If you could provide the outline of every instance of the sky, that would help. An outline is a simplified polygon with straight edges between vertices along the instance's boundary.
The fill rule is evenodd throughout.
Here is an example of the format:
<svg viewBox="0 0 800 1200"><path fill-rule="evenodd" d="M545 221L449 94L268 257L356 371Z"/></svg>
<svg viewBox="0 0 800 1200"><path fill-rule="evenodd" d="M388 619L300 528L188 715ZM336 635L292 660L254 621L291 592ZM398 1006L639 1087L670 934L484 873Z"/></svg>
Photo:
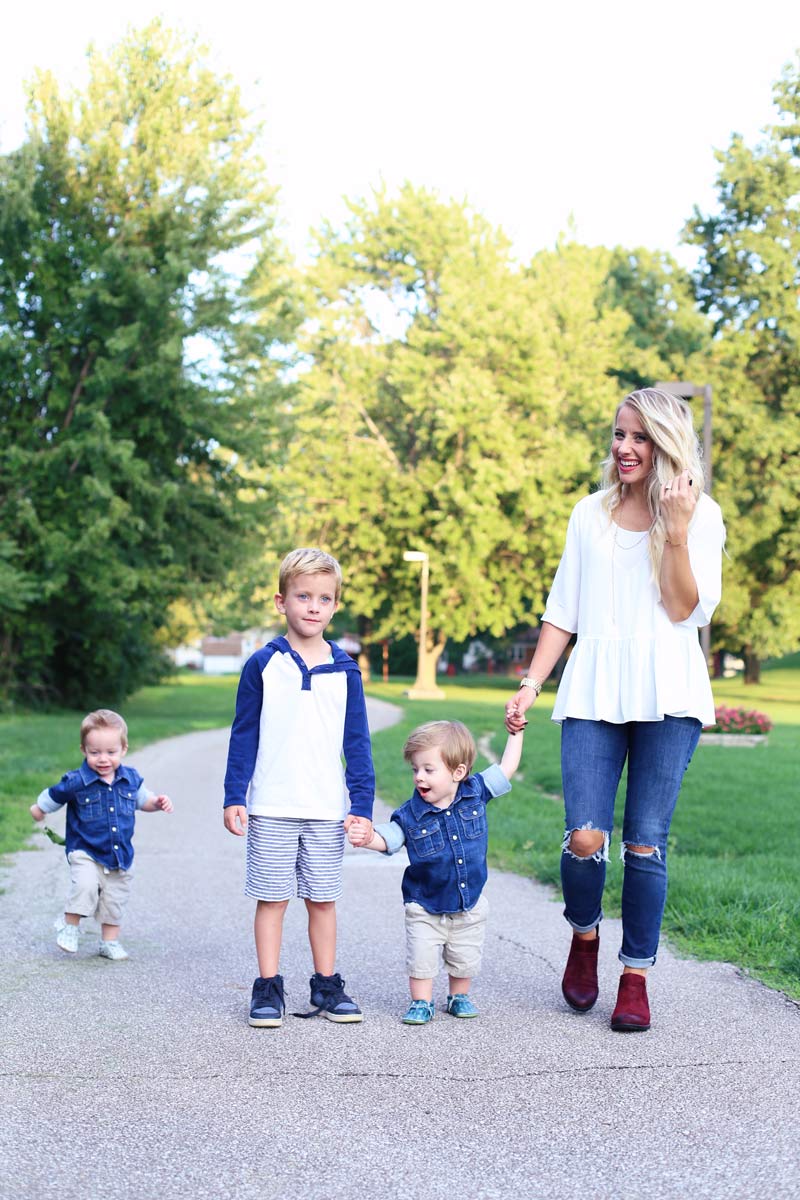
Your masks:
<svg viewBox="0 0 800 1200"><path fill-rule="evenodd" d="M724 149L736 131L752 145L775 115L771 88L800 47L800 4L795 0L675 0L669 5L643 0L400 0L224 0L137 0L136 6L109 0L37 0L6 11L0 54L0 153L13 149L24 137L24 83L37 68L52 70L66 86L85 81L85 50L91 41L103 49L156 15L206 42L215 68L237 80L246 103L265 123L263 150L270 182L279 186L281 231L298 258L308 253L310 227L343 219L343 196L364 196L382 182L393 188L408 180L469 204L506 232L524 261L569 230L582 242L666 250L689 266L694 252L680 246L680 231L696 204L704 213L715 206L716 149Z"/></svg>

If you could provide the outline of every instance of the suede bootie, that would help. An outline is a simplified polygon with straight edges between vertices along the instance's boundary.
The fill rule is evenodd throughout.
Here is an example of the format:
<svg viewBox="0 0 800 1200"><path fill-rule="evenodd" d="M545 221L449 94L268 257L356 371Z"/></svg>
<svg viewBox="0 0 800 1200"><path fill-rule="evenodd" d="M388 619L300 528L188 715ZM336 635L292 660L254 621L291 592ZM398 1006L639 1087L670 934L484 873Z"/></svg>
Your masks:
<svg viewBox="0 0 800 1200"><path fill-rule="evenodd" d="M647 1031L650 1027L650 1014L645 977L637 974L628 973L621 975L616 1006L611 1019L611 1029L618 1032Z"/></svg>
<svg viewBox="0 0 800 1200"><path fill-rule="evenodd" d="M562 993L570 1007L579 1012L587 1012L593 1007L598 997L597 965L599 945L599 934L592 940L583 939L574 934L562 982Z"/></svg>

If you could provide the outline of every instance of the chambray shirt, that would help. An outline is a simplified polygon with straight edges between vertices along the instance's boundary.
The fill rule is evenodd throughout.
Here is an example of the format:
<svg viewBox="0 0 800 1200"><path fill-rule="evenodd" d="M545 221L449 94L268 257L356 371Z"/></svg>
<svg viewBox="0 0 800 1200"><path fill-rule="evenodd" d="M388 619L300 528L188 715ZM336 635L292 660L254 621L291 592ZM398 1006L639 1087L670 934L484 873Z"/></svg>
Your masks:
<svg viewBox="0 0 800 1200"><path fill-rule="evenodd" d="M491 798L508 793L512 787L498 765L492 764L486 771L470 776L459 785L454 801L445 809L437 808L422 799L416 789L410 799L392 814L390 822L375 827L386 843L386 854L394 854L405 845L410 861L402 879L403 903L416 902L429 912L437 914L469 910L477 903L487 879L487 836L486 805Z"/></svg>
<svg viewBox="0 0 800 1200"><path fill-rule="evenodd" d="M80 768L66 773L59 783L41 793L36 802L44 812L55 812L66 803L66 855L75 850L83 850L95 861L110 870L130 868L134 855L132 843L136 809L142 807L153 794L144 785L142 777L136 769L123 763L117 769L113 782L109 784L93 771L84 760Z"/></svg>

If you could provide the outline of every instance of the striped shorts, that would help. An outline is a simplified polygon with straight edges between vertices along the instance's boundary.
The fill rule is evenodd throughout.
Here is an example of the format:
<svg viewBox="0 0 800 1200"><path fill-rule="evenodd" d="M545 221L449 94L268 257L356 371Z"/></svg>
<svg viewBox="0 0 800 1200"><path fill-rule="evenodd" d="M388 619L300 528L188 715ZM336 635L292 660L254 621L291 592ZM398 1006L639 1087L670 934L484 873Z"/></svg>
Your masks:
<svg viewBox="0 0 800 1200"><path fill-rule="evenodd" d="M276 902L287 900L294 896L316 902L337 900L342 894L342 866L344 850L344 829L342 821L314 820L299 818L280 818L250 815L247 826L247 858L245 894L263 901Z"/></svg>

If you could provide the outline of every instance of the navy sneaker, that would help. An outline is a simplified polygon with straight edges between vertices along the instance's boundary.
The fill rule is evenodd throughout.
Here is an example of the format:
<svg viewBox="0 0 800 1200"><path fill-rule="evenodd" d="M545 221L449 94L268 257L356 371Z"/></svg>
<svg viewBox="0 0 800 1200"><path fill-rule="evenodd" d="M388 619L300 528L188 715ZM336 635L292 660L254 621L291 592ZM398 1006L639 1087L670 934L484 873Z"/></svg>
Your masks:
<svg viewBox="0 0 800 1200"><path fill-rule="evenodd" d="M344 982L339 974L324 976L315 972L310 981L310 1001L315 1010L311 1013L296 1015L309 1016L324 1015L328 1020L338 1023L355 1023L363 1021L363 1015L358 1005L344 992Z"/></svg>
<svg viewBox="0 0 800 1200"><path fill-rule="evenodd" d="M282 1023L282 1016L285 1011L284 992L284 982L282 976L276 975L268 978L257 977L253 985L249 1021L249 1025L257 1027L279 1027Z"/></svg>

